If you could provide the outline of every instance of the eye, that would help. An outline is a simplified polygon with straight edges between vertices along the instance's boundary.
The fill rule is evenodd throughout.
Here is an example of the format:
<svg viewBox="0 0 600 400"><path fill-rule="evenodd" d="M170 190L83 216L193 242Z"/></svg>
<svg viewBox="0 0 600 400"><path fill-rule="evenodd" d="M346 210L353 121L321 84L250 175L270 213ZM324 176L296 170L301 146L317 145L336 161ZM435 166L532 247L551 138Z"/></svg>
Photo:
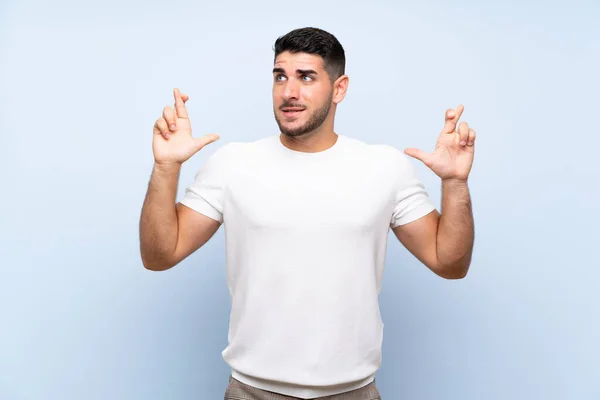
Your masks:
<svg viewBox="0 0 600 400"><path fill-rule="evenodd" d="M309 75L304 75L300 78L304 81L307 82L313 81L313 77Z"/></svg>
<svg viewBox="0 0 600 400"><path fill-rule="evenodd" d="M277 74L275 77L275 81L282 81L286 79L285 75L281 74Z"/></svg>

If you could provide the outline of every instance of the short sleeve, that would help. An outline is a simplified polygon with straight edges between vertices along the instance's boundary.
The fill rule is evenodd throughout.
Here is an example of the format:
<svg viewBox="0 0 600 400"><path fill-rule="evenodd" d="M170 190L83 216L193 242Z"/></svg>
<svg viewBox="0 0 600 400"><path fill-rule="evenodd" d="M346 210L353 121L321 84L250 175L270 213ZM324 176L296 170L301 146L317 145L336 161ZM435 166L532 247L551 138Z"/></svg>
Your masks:
<svg viewBox="0 0 600 400"><path fill-rule="evenodd" d="M392 228L412 222L426 215L435 210L435 207L431 201L427 192L423 184L419 179L416 174L415 168L404 154L397 151L395 163L398 169L396 192L396 196L392 215L390 223L390 227Z"/></svg>
<svg viewBox="0 0 600 400"><path fill-rule="evenodd" d="M180 200L180 203L212 219L222 223L223 221L223 210L224 196L228 163L226 157L228 145L225 145L210 155L196 174L194 180L186 189L184 195Z"/></svg>

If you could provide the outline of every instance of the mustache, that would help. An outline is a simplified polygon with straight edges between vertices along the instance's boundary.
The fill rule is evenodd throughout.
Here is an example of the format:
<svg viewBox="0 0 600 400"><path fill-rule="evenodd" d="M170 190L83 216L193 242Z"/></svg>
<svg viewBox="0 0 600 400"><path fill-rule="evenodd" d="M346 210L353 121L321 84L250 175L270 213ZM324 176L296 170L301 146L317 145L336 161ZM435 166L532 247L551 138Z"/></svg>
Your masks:
<svg viewBox="0 0 600 400"><path fill-rule="evenodd" d="M306 107L306 106L302 104L290 103L284 103L278 108L281 110L284 108L301 108L305 109Z"/></svg>

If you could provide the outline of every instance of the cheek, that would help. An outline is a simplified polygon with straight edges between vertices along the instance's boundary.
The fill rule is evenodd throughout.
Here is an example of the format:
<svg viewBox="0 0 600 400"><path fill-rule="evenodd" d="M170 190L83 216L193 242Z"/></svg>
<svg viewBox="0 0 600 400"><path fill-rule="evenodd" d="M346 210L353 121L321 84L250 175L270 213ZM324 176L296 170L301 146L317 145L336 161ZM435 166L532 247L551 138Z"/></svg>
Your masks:
<svg viewBox="0 0 600 400"><path fill-rule="evenodd" d="M321 107L327 102L329 97L331 93L330 89L326 87L316 87L312 88L308 88L304 93L304 97L306 100L308 102L315 105L317 107Z"/></svg>

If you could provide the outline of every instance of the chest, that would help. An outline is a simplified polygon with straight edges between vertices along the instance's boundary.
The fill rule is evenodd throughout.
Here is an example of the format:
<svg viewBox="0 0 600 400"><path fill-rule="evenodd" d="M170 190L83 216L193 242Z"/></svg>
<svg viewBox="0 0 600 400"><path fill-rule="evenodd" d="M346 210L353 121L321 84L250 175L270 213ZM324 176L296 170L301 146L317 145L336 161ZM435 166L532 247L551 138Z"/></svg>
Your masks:
<svg viewBox="0 0 600 400"><path fill-rule="evenodd" d="M250 229L272 229L293 227L310 230L328 228L361 231L385 228L390 220L396 193L393 184L383 171L374 166L343 164L310 166L302 168L289 168L273 165L256 166L239 173L228 185L224 210L225 218L236 223L242 223Z"/></svg>

